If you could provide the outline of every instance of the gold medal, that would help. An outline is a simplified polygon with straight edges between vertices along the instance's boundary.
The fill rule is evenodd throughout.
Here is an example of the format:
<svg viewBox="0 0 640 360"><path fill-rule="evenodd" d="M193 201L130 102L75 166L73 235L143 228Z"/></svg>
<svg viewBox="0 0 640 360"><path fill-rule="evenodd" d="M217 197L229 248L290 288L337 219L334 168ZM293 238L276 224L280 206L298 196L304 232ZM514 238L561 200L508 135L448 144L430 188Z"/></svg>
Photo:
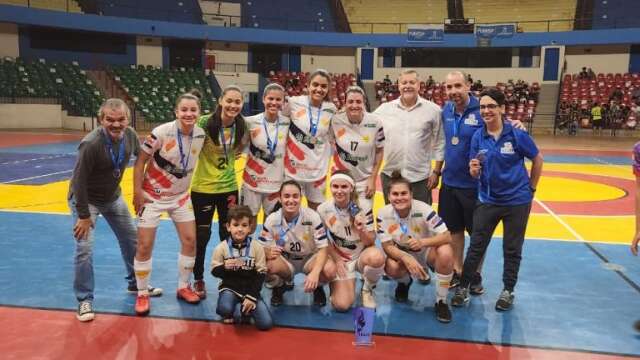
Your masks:
<svg viewBox="0 0 640 360"><path fill-rule="evenodd" d="M452 145L457 145L459 142L459 138L457 136L453 136L455 137L452 137L451 142Z"/></svg>

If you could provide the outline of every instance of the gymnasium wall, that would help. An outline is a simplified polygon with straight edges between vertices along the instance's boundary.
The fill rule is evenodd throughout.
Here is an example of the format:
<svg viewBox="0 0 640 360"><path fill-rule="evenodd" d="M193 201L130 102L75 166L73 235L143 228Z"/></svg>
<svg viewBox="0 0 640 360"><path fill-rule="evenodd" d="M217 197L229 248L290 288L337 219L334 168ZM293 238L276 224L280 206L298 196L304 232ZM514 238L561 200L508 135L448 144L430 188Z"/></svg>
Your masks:
<svg viewBox="0 0 640 360"><path fill-rule="evenodd" d="M19 45L18 26L14 24L6 23L0 23L0 57L4 57L8 56L14 58L19 57Z"/></svg>
<svg viewBox="0 0 640 360"><path fill-rule="evenodd" d="M141 65L149 65L163 67L163 48L162 39L153 37L145 37L139 36L136 40L136 64Z"/></svg>
<svg viewBox="0 0 640 360"><path fill-rule="evenodd" d="M306 72L311 72L319 68L321 68L333 73L356 73L356 62L355 58L356 50L351 48L333 48L311 47L303 47L301 51L301 71Z"/></svg>
<svg viewBox="0 0 640 360"><path fill-rule="evenodd" d="M566 47L565 55L566 65L566 73L579 73L582 67L591 67L595 73L624 73L629 71L630 61L630 46L626 45L608 45L606 46L576 46Z"/></svg>
<svg viewBox="0 0 640 360"><path fill-rule="evenodd" d="M5 129L40 128L62 128L62 116L61 105L49 104L0 104L0 128Z"/></svg>

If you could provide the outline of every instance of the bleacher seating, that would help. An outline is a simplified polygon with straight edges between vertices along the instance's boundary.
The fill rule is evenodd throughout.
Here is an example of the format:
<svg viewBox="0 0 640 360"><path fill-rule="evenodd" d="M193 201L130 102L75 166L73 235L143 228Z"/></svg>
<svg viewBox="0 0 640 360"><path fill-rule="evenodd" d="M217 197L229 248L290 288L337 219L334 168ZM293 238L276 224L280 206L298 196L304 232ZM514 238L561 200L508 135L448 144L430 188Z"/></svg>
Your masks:
<svg viewBox="0 0 640 360"><path fill-rule="evenodd" d="M504 83L499 82L494 86L504 92L507 100L506 110L508 118L525 122L533 121L535 115L540 87L537 81L530 85L522 81L510 82ZM434 82L430 84L421 80L419 93L421 97L432 101L442 107L447 100L445 83L440 83ZM384 102L391 101L397 99L400 95L397 84L386 84L380 80L375 83L376 97L379 101ZM476 96L480 95L482 84L479 88L474 87L472 91Z"/></svg>
<svg viewBox="0 0 640 360"><path fill-rule="evenodd" d="M4 58L0 63L0 97L13 98L56 98L60 100L64 108L68 111L69 115L86 116L96 115L99 105L103 102L104 97L82 69L77 64L59 63L48 63L42 59L35 61L25 61L21 59Z"/></svg>
<svg viewBox="0 0 640 360"><path fill-rule="evenodd" d="M296 96L306 94L306 88L310 72L295 72L279 71L270 73L269 81L272 82L278 83L284 87L288 96ZM339 110L344 105L346 98L346 91L349 86L356 85L356 75L343 73L341 74L331 74L331 85L330 98L335 105Z"/></svg>
<svg viewBox="0 0 640 360"><path fill-rule="evenodd" d="M175 22L192 23L200 24L203 23L202 14L198 0L183 0L179 1L165 0L140 0L136 1L120 0L111 0L109 1L97 1L98 13L109 16L113 16Z"/></svg>
<svg viewBox="0 0 640 360"><path fill-rule="evenodd" d="M182 68L169 70L151 66L132 65L128 67L114 67L112 71L115 77L116 81L120 82L124 89L129 94L136 104L137 110L141 111L146 121L163 122L175 119L174 110L176 97L194 88L198 89L203 95L201 103L203 113L209 113L215 104L210 85L204 73L200 70Z"/></svg>
<svg viewBox="0 0 640 360"><path fill-rule="evenodd" d="M82 12L78 3L76 0L0 0L0 4L26 6L43 9L51 10L64 11L78 13L82 13Z"/></svg>
<svg viewBox="0 0 640 360"><path fill-rule="evenodd" d="M395 0L391 2L387 0L341 0L353 33L403 33L407 31L406 23L421 24L442 24L447 17L447 8L446 1L436 0L426 0L422 1L406 0Z"/></svg>
<svg viewBox="0 0 640 360"><path fill-rule="evenodd" d="M242 26L252 28L280 29L285 30L328 32L335 32L336 28L334 18L328 1L324 0L309 0L302 2L295 0L261 0L243 2L242 11Z"/></svg>
<svg viewBox="0 0 640 360"><path fill-rule="evenodd" d="M501 0L464 0L464 14L466 18L474 18L476 23L518 23L518 29L525 32L566 31L573 30L573 20L575 16L576 8L576 0L513 0L509 1Z"/></svg>

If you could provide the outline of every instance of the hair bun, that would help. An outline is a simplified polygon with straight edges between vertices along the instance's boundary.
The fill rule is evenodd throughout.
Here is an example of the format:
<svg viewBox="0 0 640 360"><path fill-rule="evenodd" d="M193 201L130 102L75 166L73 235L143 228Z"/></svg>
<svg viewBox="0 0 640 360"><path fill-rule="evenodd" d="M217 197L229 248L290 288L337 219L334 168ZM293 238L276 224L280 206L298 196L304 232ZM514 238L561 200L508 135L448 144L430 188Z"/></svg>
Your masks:
<svg viewBox="0 0 640 360"><path fill-rule="evenodd" d="M196 97L200 100L202 99L202 93L196 88L192 88L192 89L187 92L187 93L192 95Z"/></svg>
<svg viewBox="0 0 640 360"><path fill-rule="evenodd" d="M392 172L390 178L395 180L396 179L400 179L402 178L401 171L399 170L395 170L393 171Z"/></svg>

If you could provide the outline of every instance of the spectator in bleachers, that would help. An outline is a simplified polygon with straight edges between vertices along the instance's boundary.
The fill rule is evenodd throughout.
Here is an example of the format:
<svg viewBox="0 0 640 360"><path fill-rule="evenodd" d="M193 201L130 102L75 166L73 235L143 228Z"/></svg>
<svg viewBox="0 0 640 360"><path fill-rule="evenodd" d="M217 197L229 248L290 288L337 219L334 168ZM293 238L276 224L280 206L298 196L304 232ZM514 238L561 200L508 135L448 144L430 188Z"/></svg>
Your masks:
<svg viewBox="0 0 640 360"><path fill-rule="evenodd" d="M592 80L596 79L596 75L594 71L589 67L587 71L588 75L587 79Z"/></svg>
<svg viewBox="0 0 640 360"><path fill-rule="evenodd" d="M483 85L481 80L479 78L471 87L471 91L477 92L478 91L482 91L483 89Z"/></svg>
<svg viewBox="0 0 640 360"><path fill-rule="evenodd" d="M582 79L586 80L589 79L589 74L586 67L582 67L582 69L578 76L580 78L578 79Z"/></svg>
<svg viewBox="0 0 640 360"><path fill-rule="evenodd" d="M436 84L432 76L433 75L429 75L428 78L425 83L427 89L428 88L433 88L435 85Z"/></svg>

